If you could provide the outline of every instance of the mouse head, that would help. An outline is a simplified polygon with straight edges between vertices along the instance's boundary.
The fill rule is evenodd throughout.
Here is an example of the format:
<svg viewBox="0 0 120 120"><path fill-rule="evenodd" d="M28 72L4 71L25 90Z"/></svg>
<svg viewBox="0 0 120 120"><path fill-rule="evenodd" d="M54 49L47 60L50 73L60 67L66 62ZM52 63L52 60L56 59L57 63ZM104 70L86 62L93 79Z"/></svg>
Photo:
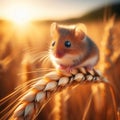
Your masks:
<svg viewBox="0 0 120 120"><path fill-rule="evenodd" d="M86 35L86 26L85 28L84 24L79 24L75 26L70 26L72 25L68 26L60 25L56 23L53 23L52 22L50 31L52 39L52 43L50 47L50 49L55 57L57 58L61 58L65 56L67 54L72 55L76 55L83 51L84 46L84 42Z"/></svg>

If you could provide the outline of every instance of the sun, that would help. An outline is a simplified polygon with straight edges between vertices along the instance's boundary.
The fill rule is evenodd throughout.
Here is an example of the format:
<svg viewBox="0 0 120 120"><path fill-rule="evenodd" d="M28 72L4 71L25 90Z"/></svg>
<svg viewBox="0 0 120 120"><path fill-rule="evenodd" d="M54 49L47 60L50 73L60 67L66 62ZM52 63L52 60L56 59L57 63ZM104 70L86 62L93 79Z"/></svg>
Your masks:
<svg viewBox="0 0 120 120"><path fill-rule="evenodd" d="M20 4L16 4L9 6L8 10L9 9L8 11L7 18L13 22L18 25L22 25L27 23L28 22L32 19L32 15L31 17L32 11L31 13L32 9L30 6L26 6L23 4L24 5Z"/></svg>
<svg viewBox="0 0 120 120"><path fill-rule="evenodd" d="M25 10L23 9L16 9L16 11L12 12L10 12L14 14L11 14L11 18L10 19L17 24L23 24L29 21L30 19L30 15L28 13L30 12L26 11L26 8Z"/></svg>

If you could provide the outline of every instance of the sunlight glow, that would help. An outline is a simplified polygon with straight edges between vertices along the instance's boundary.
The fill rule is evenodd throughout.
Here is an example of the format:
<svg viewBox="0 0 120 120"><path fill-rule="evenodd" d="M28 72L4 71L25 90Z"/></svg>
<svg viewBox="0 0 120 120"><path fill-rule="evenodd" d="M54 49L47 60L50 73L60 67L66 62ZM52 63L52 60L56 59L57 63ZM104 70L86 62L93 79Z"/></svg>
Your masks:
<svg viewBox="0 0 120 120"><path fill-rule="evenodd" d="M23 4L16 4L9 6L8 10L9 9L7 13L7 18L13 22L18 25L22 25L25 24L31 20L31 15L32 11L31 13L32 9L30 6L26 6Z"/></svg>
<svg viewBox="0 0 120 120"><path fill-rule="evenodd" d="M30 20L30 17L28 13L27 12L27 11L22 10L18 9L13 13L15 14L11 14L10 18L11 17L10 19L14 21L15 23L20 24L24 23ZM11 13L12 13L12 12L11 11Z"/></svg>

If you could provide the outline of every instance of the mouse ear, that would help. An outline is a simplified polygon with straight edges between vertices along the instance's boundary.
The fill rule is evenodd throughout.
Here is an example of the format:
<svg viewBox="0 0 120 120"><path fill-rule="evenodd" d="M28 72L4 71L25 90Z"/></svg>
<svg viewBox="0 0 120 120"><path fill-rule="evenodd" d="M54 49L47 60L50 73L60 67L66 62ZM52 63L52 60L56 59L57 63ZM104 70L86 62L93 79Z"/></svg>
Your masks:
<svg viewBox="0 0 120 120"><path fill-rule="evenodd" d="M85 25L83 24L78 24L75 28L75 35L79 40L83 40L85 38L87 31L87 29Z"/></svg>
<svg viewBox="0 0 120 120"><path fill-rule="evenodd" d="M51 36L53 36L58 28L58 26L56 22L53 22L51 25L50 32Z"/></svg>

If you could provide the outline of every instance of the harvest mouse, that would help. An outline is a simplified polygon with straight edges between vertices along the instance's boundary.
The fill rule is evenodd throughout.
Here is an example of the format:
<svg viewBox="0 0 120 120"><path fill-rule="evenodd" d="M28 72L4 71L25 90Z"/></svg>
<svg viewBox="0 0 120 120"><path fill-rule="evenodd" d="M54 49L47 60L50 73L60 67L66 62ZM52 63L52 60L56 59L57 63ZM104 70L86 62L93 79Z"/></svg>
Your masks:
<svg viewBox="0 0 120 120"><path fill-rule="evenodd" d="M64 26L66 25L61 25L56 23L52 23L51 26L51 31L50 29L51 34L52 42L50 46L49 52L50 58L54 66L59 69L64 70L70 73L71 69L77 68L84 67L88 69L92 69L97 63L99 59L99 52L98 48L94 42L86 35L86 28L84 24L72 25Z"/></svg>

